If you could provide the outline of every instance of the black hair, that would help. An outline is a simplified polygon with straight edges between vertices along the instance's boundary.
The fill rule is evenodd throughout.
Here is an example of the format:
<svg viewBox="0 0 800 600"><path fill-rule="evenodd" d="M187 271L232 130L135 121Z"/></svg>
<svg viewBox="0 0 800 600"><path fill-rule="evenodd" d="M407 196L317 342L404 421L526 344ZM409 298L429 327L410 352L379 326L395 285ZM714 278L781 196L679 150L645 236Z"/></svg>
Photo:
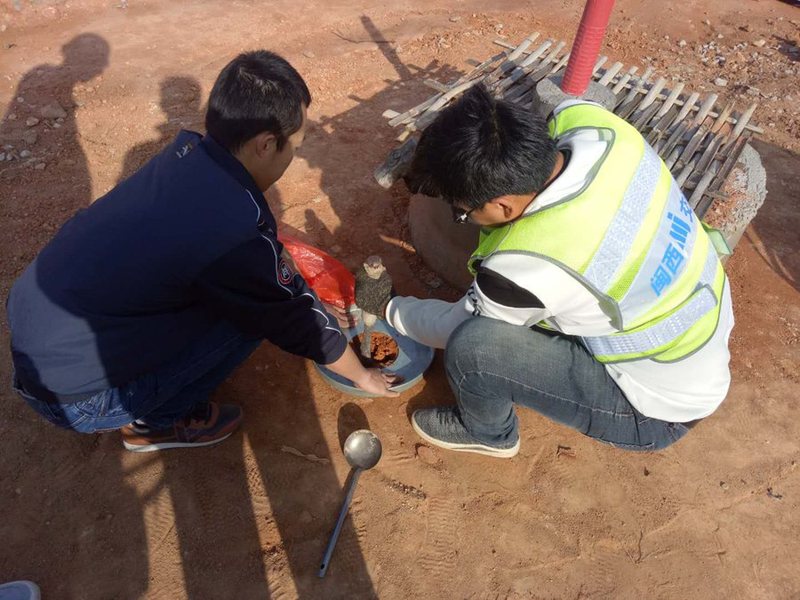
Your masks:
<svg viewBox="0 0 800 600"><path fill-rule="evenodd" d="M288 137L300 129L302 122L302 105L309 106L311 102L309 89L300 74L280 55L264 50L241 53L223 68L211 90L205 121L206 130L215 140L231 152L236 152L249 140L264 131L276 135L278 151L282 149Z"/></svg>
<svg viewBox="0 0 800 600"><path fill-rule="evenodd" d="M412 192L441 197L451 204L457 202L465 208L477 208L499 196L534 194L541 190L550 176L555 165L557 154L555 142L549 137L546 121L533 112L506 101L496 99L480 84L465 92L462 97L441 112L434 122L425 129L420 139L406 180Z"/></svg>

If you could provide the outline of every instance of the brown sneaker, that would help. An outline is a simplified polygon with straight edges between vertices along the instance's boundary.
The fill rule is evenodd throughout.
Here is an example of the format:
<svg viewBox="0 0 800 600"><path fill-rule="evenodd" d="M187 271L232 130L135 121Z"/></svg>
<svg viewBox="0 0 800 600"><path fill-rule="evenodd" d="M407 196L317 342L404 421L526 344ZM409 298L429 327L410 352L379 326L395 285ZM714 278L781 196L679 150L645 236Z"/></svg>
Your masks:
<svg viewBox="0 0 800 600"><path fill-rule="evenodd" d="M134 452L148 452L173 448L212 446L221 442L230 436L241 424L243 413L239 406L209 402L197 407L187 416L175 422L172 428L161 430L155 430L135 422L121 428L124 448Z"/></svg>

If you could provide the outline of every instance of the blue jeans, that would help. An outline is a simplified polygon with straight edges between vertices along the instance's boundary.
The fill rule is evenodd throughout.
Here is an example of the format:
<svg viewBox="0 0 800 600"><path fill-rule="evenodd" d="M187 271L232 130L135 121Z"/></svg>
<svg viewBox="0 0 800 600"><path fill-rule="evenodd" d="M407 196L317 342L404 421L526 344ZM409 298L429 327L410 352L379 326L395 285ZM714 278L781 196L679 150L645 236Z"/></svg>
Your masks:
<svg viewBox="0 0 800 600"><path fill-rule="evenodd" d="M490 445L518 439L518 420L514 410L515 404L531 408L555 421L568 426L588 436L617 447L633 450L657 450L667 447L686 434L688 426L645 417L633 407L602 365L593 358L580 343L567 336L553 335L485 317L475 317L463 322L450 337L445 354L445 367L450 385L456 397L462 422L471 434L479 440Z"/></svg>
<svg viewBox="0 0 800 600"><path fill-rule="evenodd" d="M245 336L227 322L221 322L171 363L154 372L145 374L124 386L107 389L79 402L64 404L43 401L22 390L15 378L14 389L38 413L54 424L83 433L92 433L118 429L138 419L155 429L170 428L174 421L188 415L195 406L208 401L211 392L221 384L235 368L255 350L261 340Z"/></svg>

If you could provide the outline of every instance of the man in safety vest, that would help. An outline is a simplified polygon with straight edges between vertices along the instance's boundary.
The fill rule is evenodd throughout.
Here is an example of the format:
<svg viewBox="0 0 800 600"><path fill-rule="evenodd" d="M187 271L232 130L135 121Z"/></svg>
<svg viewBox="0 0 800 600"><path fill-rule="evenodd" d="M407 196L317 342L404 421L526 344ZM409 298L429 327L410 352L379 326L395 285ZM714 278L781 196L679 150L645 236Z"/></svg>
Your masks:
<svg viewBox="0 0 800 600"><path fill-rule="evenodd" d="M596 104L576 100L562 103L547 122L517 105L494 99L483 87L472 88L423 132L408 179L411 189L449 201L456 221L482 225L479 245L468 262L475 279L463 300L453 303L404 297L393 298L385 310L388 321L402 333L431 346L445 348L446 371L458 405L417 410L412 417L413 428L429 443L448 449L505 457L515 456L520 446L514 403L528 407L596 439L629 450L661 450L681 438L694 423L712 413L725 398L730 382L728 340L734 323L729 286L713 245L663 161L632 126Z"/></svg>

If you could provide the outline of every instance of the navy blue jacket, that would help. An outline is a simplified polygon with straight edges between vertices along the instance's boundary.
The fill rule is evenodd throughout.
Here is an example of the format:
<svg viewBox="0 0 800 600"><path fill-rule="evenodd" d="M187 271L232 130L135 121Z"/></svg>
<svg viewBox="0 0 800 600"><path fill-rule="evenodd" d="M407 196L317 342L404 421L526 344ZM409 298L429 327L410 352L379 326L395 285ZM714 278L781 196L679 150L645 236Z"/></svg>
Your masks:
<svg viewBox="0 0 800 600"><path fill-rule="evenodd" d="M12 337L12 356L19 381L30 393L42 388L62 398L90 393L125 384L170 362L220 320L228 320L246 334L267 339L287 351L326 365L341 357L347 342L333 317L329 316L307 284L282 258L282 245L278 242L276 222L253 179L239 161L210 137L183 131L174 142L131 177L68 221L14 284L7 305Z"/></svg>

